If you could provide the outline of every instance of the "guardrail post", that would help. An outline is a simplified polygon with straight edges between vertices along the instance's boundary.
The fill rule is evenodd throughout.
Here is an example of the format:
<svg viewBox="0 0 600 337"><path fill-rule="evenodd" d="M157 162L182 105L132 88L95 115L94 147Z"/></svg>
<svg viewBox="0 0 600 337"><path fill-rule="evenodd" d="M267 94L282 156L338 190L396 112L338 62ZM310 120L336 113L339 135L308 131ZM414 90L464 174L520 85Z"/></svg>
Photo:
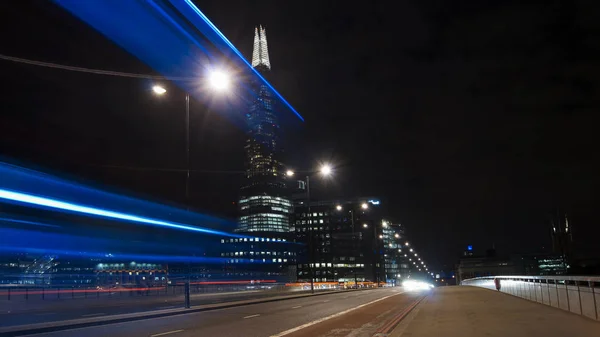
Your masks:
<svg viewBox="0 0 600 337"><path fill-rule="evenodd" d="M536 279L531 280L533 281L533 287L535 299L536 303L538 301L537 298L537 292L536 283Z"/></svg>
<svg viewBox="0 0 600 337"><path fill-rule="evenodd" d="M595 282L593 281L588 281L588 285L591 286L593 299L595 312L595 317L597 321L598 319L598 312L597 303L595 295Z"/></svg>
<svg viewBox="0 0 600 337"><path fill-rule="evenodd" d="M557 306L560 310L560 300L558 288L558 283L556 279L554 281L556 290L557 298Z"/></svg>
<svg viewBox="0 0 600 337"><path fill-rule="evenodd" d="M578 294L580 310L580 315L583 315L582 303L581 299L580 288L579 281L575 281L577 285Z"/></svg>
<svg viewBox="0 0 600 337"><path fill-rule="evenodd" d="M567 297L568 310L569 312L571 311L570 308L570 302L569 295L568 282L569 281L565 280L566 297Z"/></svg>
<svg viewBox="0 0 600 337"><path fill-rule="evenodd" d="M549 280L547 279L545 280L546 282L548 293L549 303L550 307L551 305L552 307L551 298L549 287L549 282L548 282Z"/></svg>

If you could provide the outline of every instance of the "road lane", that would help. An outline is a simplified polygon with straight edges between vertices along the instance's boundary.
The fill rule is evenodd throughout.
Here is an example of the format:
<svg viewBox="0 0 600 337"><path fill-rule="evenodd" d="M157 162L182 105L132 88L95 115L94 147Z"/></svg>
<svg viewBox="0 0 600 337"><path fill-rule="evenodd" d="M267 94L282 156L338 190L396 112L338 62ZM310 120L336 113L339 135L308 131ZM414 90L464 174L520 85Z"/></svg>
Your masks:
<svg viewBox="0 0 600 337"><path fill-rule="evenodd" d="M43 303L43 307L34 307L40 303L32 303L30 308L26 301L14 301L10 303L0 303L0 327L6 327L77 319L83 317L92 317L100 313L104 315L116 315L184 307L184 296L136 296L130 298L126 297L74 300L66 299L58 301L53 299ZM266 298L275 296L300 295L304 292L291 292L249 291L247 292L225 293L193 294L191 298L191 306Z"/></svg>
<svg viewBox="0 0 600 337"><path fill-rule="evenodd" d="M99 326L34 335L36 336L55 337L72 337L77 336L96 337L109 336L113 337L124 336L150 336L171 331L179 331L172 335L177 337L206 336L232 337L237 336L260 337L271 336L282 332L362 305L382 298L390 296L386 301L406 297L399 288L388 288L375 290L333 294L316 297L309 297L216 310L175 316ZM327 297L328 302L324 302L323 297Z"/></svg>

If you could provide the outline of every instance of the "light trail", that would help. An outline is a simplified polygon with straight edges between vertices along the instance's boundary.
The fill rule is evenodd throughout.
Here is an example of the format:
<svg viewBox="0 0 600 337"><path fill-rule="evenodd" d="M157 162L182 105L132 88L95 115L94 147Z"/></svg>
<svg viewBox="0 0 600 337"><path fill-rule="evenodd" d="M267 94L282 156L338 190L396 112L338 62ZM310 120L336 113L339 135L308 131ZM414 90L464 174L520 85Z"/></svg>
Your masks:
<svg viewBox="0 0 600 337"><path fill-rule="evenodd" d="M88 215L98 216L111 219L128 221L138 223L166 227L197 232L207 234L231 237L248 237L210 229L192 226L160 220L148 218L130 214L118 212L87 206L62 201L40 196L12 191L4 189L0 189L0 199L6 200L19 203L72 212Z"/></svg>

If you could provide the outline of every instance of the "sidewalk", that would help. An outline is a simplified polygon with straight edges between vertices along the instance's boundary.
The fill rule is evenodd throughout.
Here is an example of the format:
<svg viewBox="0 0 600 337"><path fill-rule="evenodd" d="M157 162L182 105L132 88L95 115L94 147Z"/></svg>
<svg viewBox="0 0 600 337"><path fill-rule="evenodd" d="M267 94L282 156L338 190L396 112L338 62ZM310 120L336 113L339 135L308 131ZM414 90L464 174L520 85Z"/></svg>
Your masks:
<svg viewBox="0 0 600 337"><path fill-rule="evenodd" d="M410 313L400 323L389 335L389 337L438 337L442 335L446 337L478 337L482 336L491 337L585 337L600 336L600 323L562 310L494 291L475 287L464 286L438 287Z"/></svg>

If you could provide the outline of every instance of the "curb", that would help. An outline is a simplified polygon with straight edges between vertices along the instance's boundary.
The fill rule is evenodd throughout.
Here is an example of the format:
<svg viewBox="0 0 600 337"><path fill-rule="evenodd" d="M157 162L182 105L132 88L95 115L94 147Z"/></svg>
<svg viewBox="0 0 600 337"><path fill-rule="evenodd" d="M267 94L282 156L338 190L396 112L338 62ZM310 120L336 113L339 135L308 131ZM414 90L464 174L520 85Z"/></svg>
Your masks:
<svg viewBox="0 0 600 337"><path fill-rule="evenodd" d="M158 312L156 311L119 315L115 315L115 318L106 317L63 321L55 323L42 323L27 327L19 326L8 327L0 330L0 337L18 336L52 332L96 326L136 321L141 320L159 318L194 313L224 309L235 307L281 301L295 299L336 294L348 292L371 290L372 289L365 289L363 290L348 290L332 292L327 292L294 296L279 298L275 298L259 299L254 301L250 300L242 302L223 303L219 305L208 305L204 307L200 307L187 309L183 308L179 309L170 309ZM122 317L126 315L132 315L129 317Z"/></svg>

